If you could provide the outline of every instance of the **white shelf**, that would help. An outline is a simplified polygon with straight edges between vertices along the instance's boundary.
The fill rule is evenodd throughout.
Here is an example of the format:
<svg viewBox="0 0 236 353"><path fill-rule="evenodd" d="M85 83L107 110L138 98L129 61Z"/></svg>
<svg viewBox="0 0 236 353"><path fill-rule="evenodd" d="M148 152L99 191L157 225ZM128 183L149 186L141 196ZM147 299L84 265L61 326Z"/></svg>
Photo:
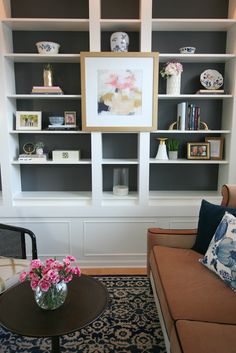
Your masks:
<svg viewBox="0 0 236 353"><path fill-rule="evenodd" d="M46 55L31 53L9 53L4 55L5 58L14 62L31 63L43 63L47 62L47 63L51 62L60 63L79 63L80 61L80 54L64 54Z"/></svg>
<svg viewBox="0 0 236 353"><path fill-rule="evenodd" d="M150 132L152 133L161 134L165 133L163 134L229 134L232 132L229 130L178 130L174 129L176 130L158 130Z"/></svg>
<svg viewBox="0 0 236 353"><path fill-rule="evenodd" d="M89 31L89 19L65 19L43 18L7 18L2 20L2 23L8 27L13 30L24 31Z"/></svg>
<svg viewBox="0 0 236 353"><path fill-rule="evenodd" d="M152 164L207 164L205 165L214 164L228 164L228 161L226 160L202 160L198 159L194 160L182 159L178 158L177 160L158 160L154 158L150 158L149 163Z"/></svg>
<svg viewBox="0 0 236 353"><path fill-rule="evenodd" d="M90 191L73 191L65 192L61 191L61 192L56 191L38 192L33 192L21 192L14 195L13 202L15 206L91 206L91 202L92 194Z"/></svg>
<svg viewBox="0 0 236 353"><path fill-rule="evenodd" d="M102 162L103 165L108 164L106 165L111 164L128 164L126 165L134 164L138 164L138 160L136 159L103 159Z"/></svg>
<svg viewBox="0 0 236 353"><path fill-rule="evenodd" d="M32 135L39 134L90 134L89 132L78 130L12 130L8 132L11 134L34 134Z"/></svg>
<svg viewBox="0 0 236 353"><path fill-rule="evenodd" d="M101 19L100 22L101 30L104 31L139 31L140 29L141 24L141 20L137 19Z"/></svg>
<svg viewBox="0 0 236 353"><path fill-rule="evenodd" d="M7 98L12 99L60 99L73 99L77 100L81 99L81 95L77 95L63 94L62 95L58 94L59 95L55 94L11 94L13 95L8 95Z"/></svg>
<svg viewBox="0 0 236 353"><path fill-rule="evenodd" d="M152 19L152 30L155 31L227 31L236 25L236 19L198 19L172 18L166 19L162 18L158 19Z"/></svg>
<svg viewBox="0 0 236 353"><path fill-rule="evenodd" d="M5 58L14 62L37 63L51 62L60 63L80 63L80 54L77 53L65 54L44 55L36 53L9 53L4 55ZM210 63L224 63L236 58L236 54L190 54L168 53L159 53L159 60L161 63L171 59L177 59L182 62L197 63L209 62Z"/></svg>
<svg viewBox="0 0 236 353"><path fill-rule="evenodd" d="M158 94L158 98L161 99L199 99L208 99L206 100L213 99L228 99L234 97L230 94L188 94L172 95L162 94Z"/></svg>
<svg viewBox="0 0 236 353"><path fill-rule="evenodd" d="M183 63L187 62L192 63L225 63L236 58L235 54L189 54L169 53L160 53L159 56L159 61L161 62L165 62L171 59L175 59L179 60Z"/></svg>
<svg viewBox="0 0 236 353"><path fill-rule="evenodd" d="M44 161L21 161L15 160L10 164L17 165L53 165L85 165L91 164L91 160L80 160L77 162L73 162L67 161L69 162L64 161L60 162L50 160Z"/></svg>
<svg viewBox="0 0 236 353"><path fill-rule="evenodd" d="M184 200L198 200L214 198L219 199L219 203L220 202L222 197L220 193L216 191L196 191L192 190L190 191L186 191L180 190L182 191L171 191L150 191L149 194L149 199L152 200L158 199L161 200L175 200L175 199L179 200L183 199Z"/></svg>

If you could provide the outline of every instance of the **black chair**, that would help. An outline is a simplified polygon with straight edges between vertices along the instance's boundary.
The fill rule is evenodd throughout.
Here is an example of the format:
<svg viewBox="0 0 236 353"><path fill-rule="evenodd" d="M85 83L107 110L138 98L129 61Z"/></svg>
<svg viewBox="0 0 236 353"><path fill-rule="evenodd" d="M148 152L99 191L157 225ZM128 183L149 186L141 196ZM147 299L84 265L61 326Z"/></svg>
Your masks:
<svg viewBox="0 0 236 353"><path fill-rule="evenodd" d="M32 259L37 259L37 248L36 237L34 233L30 230L25 228L9 225L4 224L0 224L0 256L21 259L27 259L26 250L26 236L29 236L31 240Z"/></svg>

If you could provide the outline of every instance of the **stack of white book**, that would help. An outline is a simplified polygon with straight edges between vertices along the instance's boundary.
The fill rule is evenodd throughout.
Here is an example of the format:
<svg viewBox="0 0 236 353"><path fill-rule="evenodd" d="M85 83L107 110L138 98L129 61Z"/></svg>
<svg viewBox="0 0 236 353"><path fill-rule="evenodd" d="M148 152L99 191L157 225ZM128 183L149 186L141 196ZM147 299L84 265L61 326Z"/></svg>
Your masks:
<svg viewBox="0 0 236 353"><path fill-rule="evenodd" d="M222 89L201 89L196 92L198 94L223 94L226 92Z"/></svg>
<svg viewBox="0 0 236 353"><path fill-rule="evenodd" d="M18 161L27 161L36 162L34 163L42 162L47 160L47 154L41 154L43 155L35 154L20 154L18 158Z"/></svg>

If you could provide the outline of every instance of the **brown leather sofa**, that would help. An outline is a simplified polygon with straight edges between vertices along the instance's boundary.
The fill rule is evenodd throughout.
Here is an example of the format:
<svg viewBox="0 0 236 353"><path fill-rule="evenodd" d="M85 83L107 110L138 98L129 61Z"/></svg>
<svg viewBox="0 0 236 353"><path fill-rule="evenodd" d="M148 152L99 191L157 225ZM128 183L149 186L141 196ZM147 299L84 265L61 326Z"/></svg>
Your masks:
<svg viewBox="0 0 236 353"><path fill-rule="evenodd" d="M150 228L148 231L148 258L147 268L150 278L159 314L161 324L166 344L167 352L176 353L236 353L236 293L230 288L215 274L201 264L198 259L204 256L191 249L196 240L197 230L166 230L159 228ZM222 188L222 205L236 208L236 185L224 185Z"/></svg>

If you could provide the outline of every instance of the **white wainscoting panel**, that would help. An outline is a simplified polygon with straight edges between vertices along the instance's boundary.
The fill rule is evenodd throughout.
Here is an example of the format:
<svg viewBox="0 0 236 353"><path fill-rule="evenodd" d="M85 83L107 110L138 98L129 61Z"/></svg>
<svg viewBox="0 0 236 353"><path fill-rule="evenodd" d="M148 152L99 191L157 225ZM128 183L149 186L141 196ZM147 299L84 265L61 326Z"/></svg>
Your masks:
<svg viewBox="0 0 236 353"><path fill-rule="evenodd" d="M146 241L147 228L151 226L156 226L156 221L149 222L146 220L126 220L110 219L108 220L88 220L84 221L84 256L100 256L104 257L115 256L133 256L146 255Z"/></svg>

